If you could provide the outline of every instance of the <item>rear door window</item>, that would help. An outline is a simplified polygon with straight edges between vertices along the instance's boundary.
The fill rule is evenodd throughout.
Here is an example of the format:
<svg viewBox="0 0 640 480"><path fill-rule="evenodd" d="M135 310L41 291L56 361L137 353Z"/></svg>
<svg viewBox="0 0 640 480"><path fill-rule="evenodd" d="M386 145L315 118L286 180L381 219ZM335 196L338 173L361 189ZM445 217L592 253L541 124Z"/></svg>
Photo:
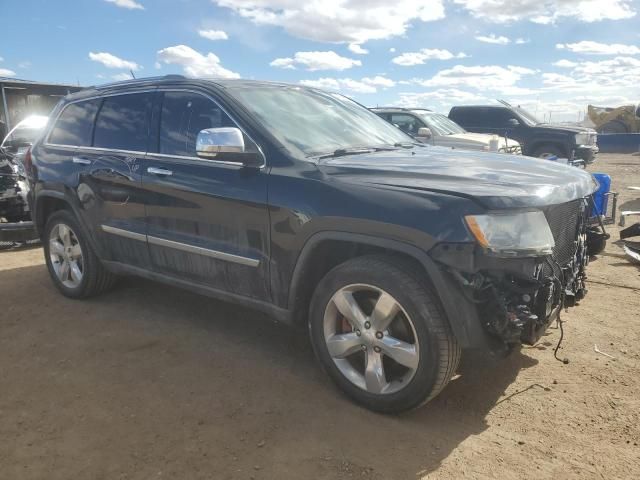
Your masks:
<svg viewBox="0 0 640 480"><path fill-rule="evenodd" d="M61 145L76 146L90 146L95 117L102 99L94 99L70 104L64 108L52 130L48 140L49 143Z"/></svg>
<svg viewBox="0 0 640 480"><path fill-rule="evenodd" d="M165 92L162 105L160 127L159 146L158 153L175 156L183 156L196 157L196 139L199 132L203 129L225 127L235 127L236 125L218 105L211 100L199 94L190 92Z"/></svg>
<svg viewBox="0 0 640 480"><path fill-rule="evenodd" d="M141 152L146 152L149 136L150 118L153 102L153 93L137 93L106 97L97 117L94 138L94 147Z"/></svg>

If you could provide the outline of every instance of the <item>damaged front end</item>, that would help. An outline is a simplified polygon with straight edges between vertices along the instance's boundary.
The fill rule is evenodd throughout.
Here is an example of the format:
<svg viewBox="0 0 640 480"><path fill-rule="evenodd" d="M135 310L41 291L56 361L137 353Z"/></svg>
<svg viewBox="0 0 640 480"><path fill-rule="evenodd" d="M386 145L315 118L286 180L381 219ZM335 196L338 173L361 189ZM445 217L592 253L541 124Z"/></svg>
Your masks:
<svg viewBox="0 0 640 480"><path fill-rule="evenodd" d="M472 257L465 261L452 255L451 248L441 244L432 251L432 256L442 264L460 286L466 300L474 304L484 331L500 346L509 348L520 343L532 345L538 341L552 321L559 317L561 309L573 306L586 295L586 268L589 259L587 237L588 211L586 198L545 208L543 212L554 240L552 250L544 255L527 255L517 258L513 255L509 258L493 254L480 244L469 252Z"/></svg>

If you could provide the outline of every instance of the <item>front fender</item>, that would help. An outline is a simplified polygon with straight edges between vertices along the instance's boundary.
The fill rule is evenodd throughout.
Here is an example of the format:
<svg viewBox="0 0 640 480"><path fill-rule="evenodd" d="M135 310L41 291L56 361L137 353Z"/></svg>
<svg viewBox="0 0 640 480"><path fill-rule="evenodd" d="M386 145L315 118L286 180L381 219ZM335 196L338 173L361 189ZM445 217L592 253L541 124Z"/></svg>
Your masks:
<svg viewBox="0 0 640 480"><path fill-rule="evenodd" d="M288 301L289 309L293 309L298 297L300 288L306 275L314 253L319 245L326 241L339 241L348 242L380 248L393 252L397 252L410 257L417 261L423 269L439 299L452 331L462 348L489 348L489 338L482 328L476 307L462 294L459 284L446 272L437 265L426 252L415 246L399 240L338 231L323 231L315 234L306 242L297 260L292 277Z"/></svg>

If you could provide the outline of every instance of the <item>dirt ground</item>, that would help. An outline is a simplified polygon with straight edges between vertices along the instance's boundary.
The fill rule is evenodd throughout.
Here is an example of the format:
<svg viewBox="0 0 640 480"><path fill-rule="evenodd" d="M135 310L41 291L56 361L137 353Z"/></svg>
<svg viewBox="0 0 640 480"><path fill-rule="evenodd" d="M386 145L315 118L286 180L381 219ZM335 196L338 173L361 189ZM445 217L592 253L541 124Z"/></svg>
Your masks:
<svg viewBox="0 0 640 480"><path fill-rule="evenodd" d="M552 358L559 331L551 328L538 346L517 352L498 361L478 354L465 354L458 377L433 403L402 416L378 416L352 404L335 389L317 366L305 336L276 324L261 314L135 278L124 279L113 292L89 301L72 301L60 296L50 283L39 248L0 252L0 479L344 479L489 478L640 479L640 269L627 261L615 240L590 266L590 293L580 306L564 314L566 336L560 355L571 360L566 366ZM640 194L625 187L640 184L640 156L602 155L592 170L611 174L623 208L640 207ZM594 344L616 359L594 352ZM618 227L611 227L613 241L618 238Z"/></svg>

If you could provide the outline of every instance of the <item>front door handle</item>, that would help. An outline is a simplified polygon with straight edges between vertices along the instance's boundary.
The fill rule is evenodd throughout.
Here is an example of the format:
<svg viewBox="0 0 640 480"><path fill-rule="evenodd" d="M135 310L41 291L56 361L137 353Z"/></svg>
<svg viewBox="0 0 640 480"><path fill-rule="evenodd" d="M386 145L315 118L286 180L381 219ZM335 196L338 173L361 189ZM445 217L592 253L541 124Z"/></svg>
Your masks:
<svg viewBox="0 0 640 480"><path fill-rule="evenodd" d="M91 160L83 157L79 157L75 156L72 159L73 163L85 165L89 165L93 162Z"/></svg>
<svg viewBox="0 0 640 480"><path fill-rule="evenodd" d="M170 170L159 168L154 167L150 167L146 169L148 173L161 176L169 176L173 174L174 173Z"/></svg>

